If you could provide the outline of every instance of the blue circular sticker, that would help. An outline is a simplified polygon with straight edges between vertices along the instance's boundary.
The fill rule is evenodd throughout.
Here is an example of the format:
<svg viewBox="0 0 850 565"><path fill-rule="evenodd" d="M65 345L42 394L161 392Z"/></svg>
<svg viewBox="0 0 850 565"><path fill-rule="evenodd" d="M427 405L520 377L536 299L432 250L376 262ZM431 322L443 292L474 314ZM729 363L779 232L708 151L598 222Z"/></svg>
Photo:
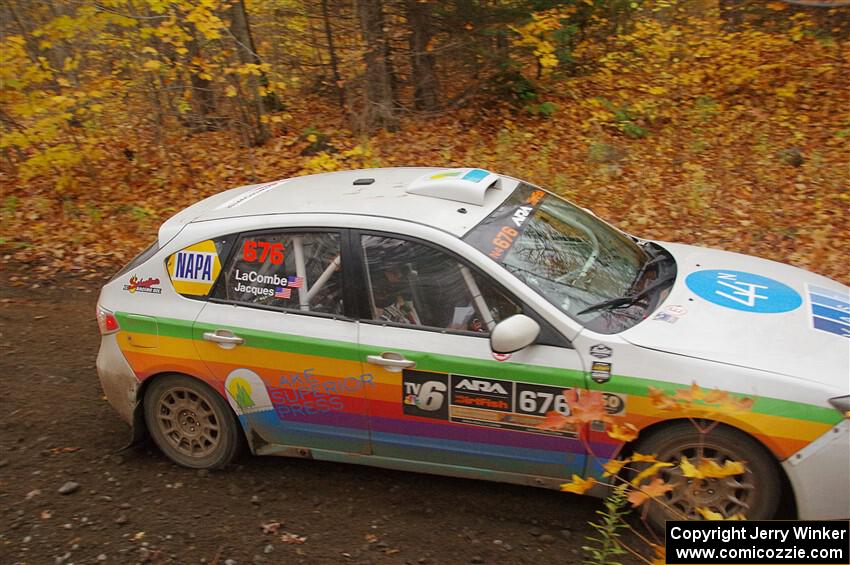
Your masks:
<svg viewBox="0 0 850 565"><path fill-rule="evenodd" d="M802 305L802 298L797 292L788 286L773 279L751 273L729 270L703 270L689 274L686 279L686 284L691 291L706 300L724 307L755 313L778 313L791 311Z"/></svg>

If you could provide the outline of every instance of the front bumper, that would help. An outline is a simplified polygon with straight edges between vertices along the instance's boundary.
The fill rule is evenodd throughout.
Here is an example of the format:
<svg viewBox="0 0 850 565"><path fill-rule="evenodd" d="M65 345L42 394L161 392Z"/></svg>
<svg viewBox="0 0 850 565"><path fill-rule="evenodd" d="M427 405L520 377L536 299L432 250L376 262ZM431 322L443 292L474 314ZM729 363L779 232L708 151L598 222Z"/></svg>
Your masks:
<svg viewBox="0 0 850 565"><path fill-rule="evenodd" d="M140 383L118 345L116 334L103 336L96 363L97 371L103 390L110 404L127 423L133 426L134 422L134 415L137 404L137 394Z"/></svg>
<svg viewBox="0 0 850 565"><path fill-rule="evenodd" d="M799 519L809 520L840 519L850 519L850 419L844 419L820 437L787 459L782 464L794 490Z"/></svg>

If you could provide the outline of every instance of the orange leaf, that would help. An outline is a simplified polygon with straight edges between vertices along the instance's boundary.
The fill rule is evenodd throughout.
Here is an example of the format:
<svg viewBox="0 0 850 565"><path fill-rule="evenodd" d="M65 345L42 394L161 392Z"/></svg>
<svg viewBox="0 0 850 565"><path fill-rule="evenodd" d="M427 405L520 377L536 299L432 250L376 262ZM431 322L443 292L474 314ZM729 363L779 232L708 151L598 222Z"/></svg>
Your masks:
<svg viewBox="0 0 850 565"><path fill-rule="evenodd" d="M293 533L285 532L280 538L283 543L290 544L304 544L307 540L306 536L301 536Z"/></svg>
<svg viewBox="0 0 850 565"><path fill-rule="evenodd" d="M724 402L721 407L723 411L732 412L743 412L750 411L754 404L754 399L749 397L743 397L738 399L730 399Z"/></svg>
<svg viewBox="0 0 850 565"><path fill-rule="evenodd" d="M640 472L631 482L632 485L638 485L644 478L656 475L659 469L667 467L671 467L674 465L672 463L662 462L657 462Z"/></svg>
<svg viewBox="0 0 850 565"><path fill-rule="evenodd" d="M561 487L561 491L579 494L583 494L597 483L594 478L583 479L574 473L572 476L571 482L562 484Z"/></svg>
<svg viewBox="0 0 850 565"><path fill-rule="evenodd" d="M701 507L697 507L696 512L700 514L704 519L711 521L721 521L725 519L722 514L713 511L707 508Z"/></svg>
<svg viewBox="0 0 850 565"><path fill-rule="evenodd" d="M625 423L623 427L615 423L611 425L610 429L607 432L608 436L614 439L626 442L633 441L638 435L639 431L637 427L630 423Z"/></svg>
<svg viewBox="0 0 850 565"><path fill-rule="evenodd" d="M649 398L654 407L661 410L668 410L672 411L681 409L681 406L663 390L653 387L649 387Z"/></svg>
<svg viewBox="0 0 850 565"><path fill-rule="evenodd" d="M576 389L565 390L563 394L570 408L571 412L570 418L573 422L578 424L587 423L594 421L602 421L609 422L610 418L607 413L605 406L604 394L600 391L583 391L580 395Z"/></svg>
<svg viewBox="0 0 850 565"><path fill-rule="evenodd" d="M568 425L572 423L572 420L568 417L554 410L549 412L548 412L543 422L535 426L540 429L559 430L564 428Z"/></svg>
<svg viewBox="0 0 850 565"><path fill-rule="evenodd" d="M604 477L613 476L617 475L621 470L629 461L628 459L624 460L610 460L604 464L602 466L605 471L603 475Z"/></svg>
<svg viewBox="0 0 850 565"><path fill-rule="evenodd" d="M746 473L746 468L743 463L734 461L725 461L722 466L712 459L701 459L695 467L684 455L680 462L680 468L684 476L691 478L697 478L701 479L708 478L723 478L731 476L740 475Z"/></svg>
<svg viewBox="0 0 850 565"><path fill-rule="evenodd" d="M656 544L649 544L651 545L655 555L652 561L652 565L666 565L666 550L664 546Z"/></svg>
<svg viewBox="0 0 850 565"><path fill-rule="evenodd" d="M718 389L716 389L706 394L704 401L709 404L716 404L725 402L729 397L729 393Z"/></svg>
<svg viewBox="0 0 850 565"><path fill-rule="evenodd" d="M739 513L727 518L721 514L704 507L697 507L696 510L704 519L712 521L738 521L747 519L743 515Z"/></svg>
<svg viewBox="0 0 850 565"><path fill-rule="evenodd" d="M680 389L675 392L675 396L676 398L688 401L702 400L704 397L703 391L695 381L694 381L689 389L686 390Z"/></svg>
<svg viewBox="0 0 850 565"><path fill-rule="evenodd" d="M671 491L673 487L665 482L657 476L653 481L648 484L631 491L627 498L633 507L638 507L651 498L655 498L662 495L667 492Z"/></svg>
<svg viewBox="0 0 850 565"><path fill-rule="evenodd" d="M655 455L647 455L638 453L634 453L631 457L631 461L636 462L641 462L654 463L658 462L658 461Z"/></svg>

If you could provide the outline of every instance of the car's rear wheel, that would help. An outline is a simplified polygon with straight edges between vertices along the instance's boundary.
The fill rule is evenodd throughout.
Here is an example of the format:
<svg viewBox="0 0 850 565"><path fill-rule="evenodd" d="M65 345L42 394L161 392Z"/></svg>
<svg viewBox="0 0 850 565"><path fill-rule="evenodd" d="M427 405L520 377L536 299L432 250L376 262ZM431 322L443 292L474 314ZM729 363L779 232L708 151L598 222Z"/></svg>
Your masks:
<svg viewBox="0 0 850 565"><path fill-rule="evenodd" d="M164 454L179 465L199 469L215 469L224 467L235 459L243 448L244 438L234 414L224 399L205 383L185 375L167 375L159 378L147 389L144 400L144 411L147 428L154 441Z"/></svg>
<svg viewBox="0 0 850 565"><path fill-rule="evenodd" d="M675 464L658 472L660 477L674 489L648 504L647 518L651 525L663 531L665 520L698 520L705 518L699 509L710 511L728 519L740 515L750 520L772 519L778 507L781 490L779 471L774 460L764 447L749 436L724 426L717 426L707 433L701 433L690 422L681 422L659 429L640 442L635 448L639 453L655 455L658 460ZM683 457L696 466L702 461L713 461L722 467L729 461L745 463L744 473L718 478L694 478L685 476L680 466Z"/></svg>

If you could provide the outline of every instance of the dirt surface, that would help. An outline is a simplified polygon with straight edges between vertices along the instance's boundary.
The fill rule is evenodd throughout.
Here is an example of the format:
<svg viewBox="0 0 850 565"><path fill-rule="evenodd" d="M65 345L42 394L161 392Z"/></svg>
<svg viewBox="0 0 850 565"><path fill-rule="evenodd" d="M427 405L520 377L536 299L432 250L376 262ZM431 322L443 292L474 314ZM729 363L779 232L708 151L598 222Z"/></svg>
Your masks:
<svg viewBox="0 0 850 565"><path fill-rule="evenodd" d="M238 465L221 472L192 471L173 465L150 444L121 451L128 439L128 429L104 399L94 368L100 339L94 317L99 282L86 281L39 288L13 287L0 278L0 383L3 393L0 415L0 563L40 564L79 563L341 563L364 564L489 563L579 563L599 500L534 488L382 470L370 467L271 457L244 457ZM284 533L307 537L303 544L282 542ZM276 533L264 533L262 524L281 523ZM79 485L68 494L58 492L67 482Z"/></svg>

